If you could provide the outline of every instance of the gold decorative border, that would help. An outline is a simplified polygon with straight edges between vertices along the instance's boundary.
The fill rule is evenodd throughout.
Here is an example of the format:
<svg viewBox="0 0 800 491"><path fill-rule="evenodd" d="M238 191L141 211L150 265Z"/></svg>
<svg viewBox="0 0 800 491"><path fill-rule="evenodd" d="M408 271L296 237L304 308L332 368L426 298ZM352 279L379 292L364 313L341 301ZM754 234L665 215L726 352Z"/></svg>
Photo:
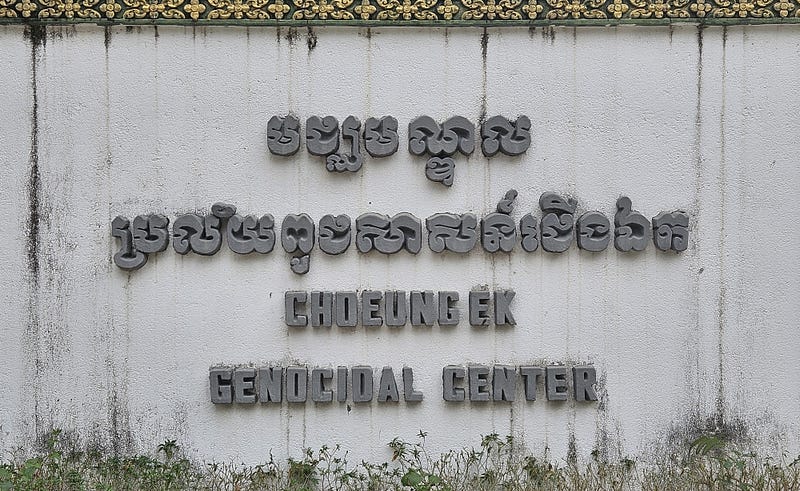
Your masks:
<svg viewBox="0 0 800 491"><path fill-rule="evenodd" d="M240 24L307 25L328 24L363 25L448 24L499 25L576 24L602 25L628 23L665 24L680 21L715 24L760 23L800 23L800 0L0 0L0 23L53 24L88 22L103 24Z"/></svg>

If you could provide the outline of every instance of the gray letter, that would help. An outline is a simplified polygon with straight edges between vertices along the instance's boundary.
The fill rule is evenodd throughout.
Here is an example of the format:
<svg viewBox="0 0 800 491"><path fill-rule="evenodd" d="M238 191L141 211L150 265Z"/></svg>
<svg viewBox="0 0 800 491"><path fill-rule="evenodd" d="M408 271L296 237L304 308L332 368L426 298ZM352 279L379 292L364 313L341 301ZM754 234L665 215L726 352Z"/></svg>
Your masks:
<svg viewBox="0 0 800 491"><path fill-rule="evenodd" d="M331 381L333 377L333 370L329 368L323 368L321 369L313 369L311 376L311 397L313 402L331 402L333 398L333 395L331 390L325 388L326 381Z"/></svg>
<svg viewBox="0 0 800 491"><path fill-rule="evenodd" d="M378 395L378 402L386 402L390 400L393 402L399 402L399 395L396 380L391 367L384 367L382 370Z"/></svg>
<svg viewBox="0 0 800 491"><path fill-rule="evenodd" d="M471 154L474 150L474 138L475 128L473 124L465 118L460 116L451 117L440 126L430 116L420 116L409 123L409 151L414 155L422 155L426 153L431 156L426 165L426 176L431 180L448 186L452 185L453 180L454 162L450 157L458 151L465 155Z"/></svg>
<svg viewBox="0 0 800 491"><path fill-rule="evenodd" d="M512 251L516 243L516 226L515 222L509 215L498 213L491 213L481 220L482 247L489 253L495 253L499 251L508 252Z"/></svg>
<svg viewBox="0 0 800 491"><path fill-rule="evenodd" d="M456 387L456 379L463 380L465 376L465 371L463 367L455 366L448 366L443 369L443 399L446 401L465 401L465 389L460 387Z"/></svg>
<svg viewBox="0 0 800 491"><path fill-rule="evenodd" d="M283 368L279 367L265 367L258 370L259 400L262 403L270 402L277 403L281 403L282 399Z"/></svg>
<svg viewBox="0 0 800 491"><path fill-rule="evenodd" d="M443 122L441 132L435 140L429 143L429 154L440 156L444 154L451 155L456 151L449 152L452 142L456 143L456 149L464 155L469 155L473 153L475 145L475 126L467 119L461 116L454 116Z"/></svg>
<svg viewBox="0 0 800 491"><path fill-rule="evenodd" d="M200 216L196 214L188 214L177 217L173 225L173 247L178 254L185 254L192 250L196 254L209 256L217 253L221 247L222 241L222 219L228 219L236 213L236 206L216 202L212 207L212 215Z"/></svg>
<svg viewBox="0 0 800 491"><path fill-rule="evenodd" d="M305 274L309 271L310 259L309 253L313 249L315 238L315 226L313 220L306 214L295 215L291 214L285 217L282 224L281 235L281 243L285 251L294 255L290 261L290 265L293 272L297 274Z"/></svg>
<svg viewBox="0 0 800 491"><path fill-rule="evenodd" d="M513 367L505 366L494 366L493 369L492 386L493 398L496 401L515 401L516 381L516 372Z"/></svg>
<svg viewBox="0 0 800 491"><path fill-rule="evenodd" d="M307 294L303 291L287 291L285 294L285 322L287 326L294 327L305 327L307 324L307 318L304 314L298 313L298 306L306 304Z"/></svg>
<svg viewBox="0 0 800 491"><path fill-rule="evenodd" d="M382 326L382 319L380 315L375 315L380 312L380 305L382 294L380 291L363 291L361 296L362 304L362 326Z"/></svg>
<svg viewBox="0 0 800 491"><path fill-rule="evenodd" d="M140 215L134 218L133 225L133 245L136 250L146 254L161 252L165 250L169 243L169 233L168 229L169 219L162 215Z"/></svg>
<svg viewBox="0 0 800 491"><path fill-rule="evenodd" d="M459 300L459 296L458 292L450 291L441 291L438 293L439 307L439 317L438 322L440 326L449 325L457 325L460 319L460 312L458 308L453 305Z"/></svg>
<svg viewBox="0 0 800 491"><path fill-rule="evenodd" d="M482 141L482 149L485 156L492 157L499 151L506 155L513 156L522 154L529 148L531 141L530 131L531 123L527 116L521 116L513 123L506 118L501 116L494 116L485 121L481 127Z"/></svg>
<svg viewBox="0 0 800 491"><path fill-rule="evenodd" d="M512 325L517 325L513 316L510 310L510 303L514 298L516 293L512 290L496 290L494 293L494 304L495 324L499 326Z"/></svg>
<svg viewBox="0 0 800 491"><path fill-rule="evenodd" d="M632 210L632 203L630 198L622 196L617 201L617 211L615 215L615 238L614 243L617 250L624 252L644 250L647 246L649 231L649 221L641 214Z"/></svg>
<svg viewBox="0 0 800 491"><path fill-rule="evenodd" d="M573 382L575 397L576 401L597 401L597 396L593 386L596 382L596 372L594 366L573 366Z"/></svg>
<svg viewBox="0 0 800 491"><path fill-rule="evenodd" d="M652 219L653 233L654 242L658 250L665 251L672 250L679 252L686 250L688 246L689 232L689 215L682 211L676 211L672 212L662 212ZM143 250L138 245L136 249Z"/></svg>
<svg viewBox="0 0 800 491"><path fill-rule="evenodd" d="M311 291L311 325L315 327L323 326L324 327L330 327L332 322L333 298L331 292L325 292Z"/></svg>
<svg viewBox="0 0 800 491"><path fill-rule="evenodd" d="M578 234L577 239L578 247L591 252L599 252L606 249L611 239L610 222L603 214L597 211L590 211L583 214L577 221Z"/></svg>
<svg viewBox="0 0 800 491"><path fill-rule="evenodd" d="M488 376L490 372L489 367L480 365L481 366L472 366L468 367L470 396L470 401L490 401L490 394L488 390L489 386Z"/></svg>
<svg viewBox="0 0 800 491"><path fill-rule="evenodd" d="M428 179L433 182L438 182L448 187L452 186L454 179L454 173L455 163L452 157L434 157L429 158L426 164L425 170L425 174Z"/></svg>
<svg viewBox="0 0 800 491"><path fill-rule="evenodd" d="M398 128L398 123L397 119L391 116L384 116L379 119L372 117L368 118L365 123L365 146L368 153L373 157L386 157L391 155L397 151L399 145Z"/></svg>
<svg viewBox="0 0 800 491"><path fill-rule="evenodd" d="M551 401L562 401L567 399L567 382L566 378L567 374L567 369L563 366L546 366L546 385L547 399Z"/></svg>
<svg viewBox="0 0 800 491"><path fill-rule="evenodd" d="M256 402L255 382L256 372L255 368L237 368L234 372L234 380L233 384L234 388L234 401L237 403L245 403L250 404Z"/></svg>
<svg viewBox="0 0 800 491"><path fill-rule="evenodd" d="M353 402L359 403L364 402L370 402L373 397L373 372L371 366L357 366L352 368L351 372L352 376L353 398Z"/></svg>
<svg viewBox="0 0 800 491"><path fill-rule="evenodd" d="M300 125L298 120L294 116L288 115L284 117L275 116L271 117L267 124L267 143L269 151L273 154L281 156L289 156L293 155L299 150L300 144Z"/></svg>
<svg viewBox="0 0 800 491"><path fill-rule="evenodd" d="M404 386L404 398L406 402L417 402L422 401L424 396L422 392L414 390L414 382L413 369L410 367L404 367L402 373L403 380Z"/></svg>
<svg viewBox="0 0 800 491"><path fill-rule="evenodd" d="M492 213L483 218L481 222L482 240L482 245L487 252L494 253L501 249L504 252L509 252L513 250L516 242L516 225L513 219L509 215L513 210L514 202L518 194L515 189L510 189L498 203L496 213Z"/></svg>
<svg viewBox="0 0 800 491"><path fill-rule="evenodd" d="M470 213L459 215L448 213L439 213L426 218L426 227L428 231L428 246L434 252L440 253L446 250L458 253L468 253L477 243L478 234L476 230L477 226L477 219L475 215Z"/></svg>
<svg viewBox="0 0 800 491"><path fill-rule="evenodd" d="M349 247L351 240L351 220L349 216L344 214L335 216L329 214L322 217L320 221L319 232L319 246L322 251L328 254L337 255L346 251Z"/></svg>
<svg viewBox="0 0 800 491"><path fill-rule="evenodd" d="M489 324L490 318L488 314L489 308L490 293L487 291L470 291L469 296L469 321L472 326L485 326Z"/></svg>
<svg viewBox="0 0 800 491"><path fill-rule="evenodd" d="M423 325L432 326L436 319L437 307L434 298L434 293L431 291L412 291L410 298L410 313L412 326L418 326Z"/></svg>
<svg viewBox="0 0 800 491"><path fill-rule="evenodd" d="M261 254L265 254L272 251L275 243L274 222L272 215L267 214L258 219L254 215L249 215L245 217L236 214L228 219L226 230L226 239L229 247L234 253L241 254L247 254L255 251Z"/></svg>
<svg viewBox="0 0 800 491"><path fill-rule="evenodd" d="M348 292L336 292L335 302L336 308L336 322L339 327L353 327L357 325L357 296L356 292Z"/></svg>
<svg viewBox="0 0 800 491"><path fill-rule="evenodd" d="M538 224L535 218L529 213L520 218L520 233L522 238L521 243L522 249L527 252L533 252L537 250L539 246L539 237Z"/></svg>
<svg viewBox="0 0 800 491"><path fill-rule="evenodd" d="M409 128L408 132L409 140L409 153L419 156L429 152L429 147L428 143L429 139L437 137L441 131L440 126L430 116L422 116L415 119L409 123ZM451 154L455 152L454 148Z"/></svg>
<svg viewBox="0 0 800 491"><path fill-rule="evenodd" d="M192 250L192 238L203 231L204 226L203 217L196 214L186 214L178 217L173 224L173 247L176 253L184 255Z"/></svg>
<svg viewBox="0 0 800 491"><path fill-rule="evenodd" d="M231 388L233 370L229 368L210 368L209 372L210 392L211 402L215 404L228 404L232 403L232 386Z"/></svg>
<svg viewBox="0 0 800 491"><path fill-rule="evenodd" d="M114 262L119 268L130 271L136 270L142 267L147 262L148 256L134 248L132 234L129 228L130 223L128 219L118 215L112 222L112 236L120 239L120 248L118 252L113 255Z"/></svg>
<svg viewBox="0 0 800 491"><path fill-rule="evenodd" d="M337 376L336 397L337 402L345 402L347 398L347 367L339 366L337 369Z"/></svg>
<svg viewBox="0 0 800 491"><path fill-rule="evenodd" d="M536 401L537 385L537 380L543 377L545 372L543 368L540 367L524 366L520 368L520 372L525 381L525 393L527 401Z"/></svg>
<svg viewBox="0 0 800 491"><path fill-rule="evenodd" d="M302 254L306 254L310 253L314 245L314 230L315 226L313 220L306 214L288 214L284 219L282 223L281 236L281 242L284 249L287 253L293 253L298 252Z"/></svg>
<svg viewBox="0 0 800 491"><path fill-rule="evenodd" d="M540 207L544 213L541 223L541 244L543 249L548 252L561 253L569 249L574 237L574 214L578 203L572 199L565 199L556 193L546 192L541 195L539 201Z"/></svg>
<svg viewBox="0 0 800 491"><path fill-rule="evenodd" d="M343 172L347 171L352 172L358 171L361 167L363 163L363 158L360 149L360 121L353 116L348 116L344 121L342 125L342 139L350 141L350 153L345 152L333 153L326 158L326 167L329 172Z"/></svg>
<svg viewBox="0 0 800 491"><path fill-rule="evenodd" d="M323 118L317 116L313 116L307 119L306 126L306 145L309 153L313 155L322 156L327 156L337 151L339 147L339 131L338 122L336 118L332 116L327 116Z"/></svg>
<svg viewBox="0 0 800 491"><path fill-rule="evenodd" d="M397 214L390 219L388 216L375 213L365 213L356 218L356 246L360 252L365 253L375 249L384 254L393 254L404 248L412 254L416 254L421 250L422 238L421 222L411 214L403 212Z"/></svg>
<svg viewBox="0 0 800 491"><path fill-rule="evenodd" d="M502 199L498 203L496 209L496 213L508 215L512 213L514 205L514 202L519 193L513 188L507 191Z"/></svg>
<svg viewBox="0 0 800 491"><path fill-rule="evenodd" d="M305 402L307 398L307 383L308 373L306 367L288 367L286 370L286 400L291 403L298 403Z"/></svg>
<svg viewBox="0 0 800 491"><path fill-rule="evenodd" d="M574 217L570 214L563 214L559 216L555 213L548 213L543 216L541 224L542 237L541 239L542 247L546 252L560 253L568 250L573 240L574 230Z"/></svg>
<svg viewBox="0 0 800 491"><path fill-rule="evenodd" d="M387 326L395 327L404 326L407 321L407 314L406 291L385 291L384 300L385 322Z"/></svg>

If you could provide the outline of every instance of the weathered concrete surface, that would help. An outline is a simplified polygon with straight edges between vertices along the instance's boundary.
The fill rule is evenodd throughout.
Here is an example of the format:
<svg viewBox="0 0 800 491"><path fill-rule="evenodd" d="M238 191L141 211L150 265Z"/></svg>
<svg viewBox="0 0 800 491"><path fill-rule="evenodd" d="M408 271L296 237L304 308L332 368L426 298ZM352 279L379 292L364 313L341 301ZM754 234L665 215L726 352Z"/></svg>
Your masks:
<svg viewBox="0 0 800 491"><path fill-rule="evenodd" d="M298 453L300 448L341 442L354 459L391 458L384 444L396 435L409 440L422 428L434 450L475 443L479 433L512 433L556 458L598 450L608 456L629 455L692 432L719 427L770 452L800 453L800 337L798 333L800 274L795 224L800 212L800 103L794 93L800 73L799 27L539 29L265 29L104 28L86 27L26 31L20 27L0 27L0 79L4 92L0 129L6 219L0 249L6 297L1 311L0 448L7 453L54 428L63 428L80 443L124 452L149 451L166 438L176 438L197 457L252 461ZM215 201L234 202L242 212L308 215L412 212L421 218L440 211L490 213L508 188L520 190L514 217L535 210L540 193L554 190L579 199L579 212L597 209L612 217L617 196L628 195L646 216L681 207L693 215L691 247L684 254L602 252L530 253L490 256L477 249L465 257L435 255L425 247L420 255L362 256L353 249L336 258L313 252L311 272L301 278L289 271L288 256L278 248L269 256L239 257L225 249L214 258L161 253L131 275L113 267L110 222L116 214L206 212ZM282 321L284 290L429 289L465 292L479 285L516 290L514 329L471 328L465 320L455 328L306 329L290 332ZM320 365L412 366L427 400L417 405L316 405L272 407L215 407L208 401L207 369L214 363L296 362ZM521 364L541 360L595 362L601 377L602 403L444 404L438 391L443 365L474 363ZM289 160L269 155L264 130L270 116L289 112L303 120L310 115L396 116L400 123L401 151L388 159L367 159L359 174L333 175L303 149ZM524 158L456 157L456 181L450 190L425 179L424 161L405 152L407 122L425 113L439 120L458 114L475 121L494 114L530 116L534 143Z"/></svg>

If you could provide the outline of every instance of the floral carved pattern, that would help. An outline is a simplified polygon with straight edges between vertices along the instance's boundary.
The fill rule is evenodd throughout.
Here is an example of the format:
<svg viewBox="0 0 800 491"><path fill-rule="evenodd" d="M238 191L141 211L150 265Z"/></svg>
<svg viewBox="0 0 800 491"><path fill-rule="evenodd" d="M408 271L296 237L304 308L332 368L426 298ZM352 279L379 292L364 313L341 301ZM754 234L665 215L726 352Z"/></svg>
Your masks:
<svg viewBox="0 0 800 491"><path fill-rule="evenodd" d="M300 25L345 23L370 25L413 24L545 25L552 24L586 24L607 25L617 23L667 24L672 22L687 21L705 24L764 23L800 23L800 0L0 0L0 23L69 23L88 22L129 24L161 22L195 24L206 22L217 24L245 24Z"/></svg>
<svg viewBox="0 0 800 491"><path fill-rule="evenodd" d="M184 0L124 0L125 5L128 7L124 12L123 17L128 18L145 19L143 18L154 19L163 18L167 19L180 18L185 18L185 13L178 8L184 3Z"/></svg>

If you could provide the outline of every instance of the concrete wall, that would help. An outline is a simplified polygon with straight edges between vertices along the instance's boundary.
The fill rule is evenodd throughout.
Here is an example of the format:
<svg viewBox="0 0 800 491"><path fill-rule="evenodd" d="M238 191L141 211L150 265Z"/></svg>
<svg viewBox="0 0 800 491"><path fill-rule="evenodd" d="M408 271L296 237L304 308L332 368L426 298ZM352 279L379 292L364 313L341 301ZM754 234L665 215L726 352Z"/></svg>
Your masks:
<svg viewBox="0 0 800 491"><path fill-rule="evenodd" d="M84 444L126 452L148 452L167 438L175 438L196 457L253 461L299 454L300 448L341 442L354 459L390 459L385 443L396 436L410 440L425 429L432 451L475 444L482 433L514 434L538 453L549 447L553 459L597 450L611 457L634 454L715 427L769 452L800 453L800 338L798 334L800 271L795 223L800 213L800 103L795 93L800 69L800 26L655 28L455 29L375 28L141 28L61 27L35 31L0 26L0 136L4 216L0 252L5 291L0 317L0 449L7 453L58 427ZM423 218L437 212L490 213L507 189L520 191L513 217L535 211L540 193L553 190L577 198L580 211L597 209L613 218L617 196L627 195L645 216L682 208L692 215L691 245L684 254L605 252L536 253L436 255L425 247L420 254L327 256L315 250L308 275L293 275L280 245L268 256L240 257L225 248L214 257L180 256L169 248L133 274L114 267L110 221L117 215L206 211L217 201L235 203L245 213L308 213L317 220L326 213L409 212ZM425 289L467 291L482 286L514 289L517 326L510 329L459 327L289 330L282 321L285 290ZM208 368L213 364L273 363L413 367L426 400L422 404L215 406L208 401ZM600 376L600 403L527 402L447 405L440 399L441 368L450 363L535 363L544 361L594 362ZM396 116L400 122L401 151L387 159L369 159L357 175L333 175L304 150L291 159L274 158L266 149L265 128L268 117L289 112L297 115ZM457 157L456 181L450 190L424 178L424 160L406 152L407 122L424 113L440 120L450 116L529 115L535 144L522 158Z"/></svg>

